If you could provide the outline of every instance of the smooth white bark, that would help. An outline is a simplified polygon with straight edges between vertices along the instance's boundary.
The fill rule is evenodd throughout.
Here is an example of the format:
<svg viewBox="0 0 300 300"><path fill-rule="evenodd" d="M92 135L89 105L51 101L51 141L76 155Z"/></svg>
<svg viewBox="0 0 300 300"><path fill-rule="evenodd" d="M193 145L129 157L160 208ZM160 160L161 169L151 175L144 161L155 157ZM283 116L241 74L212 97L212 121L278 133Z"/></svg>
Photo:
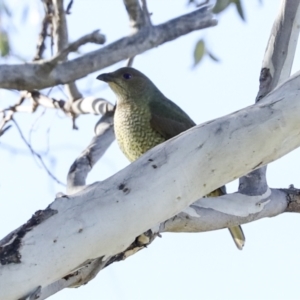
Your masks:
<svg viewBox="0 0 300 300"><path fill-rule="evenodd" d="M265 98L261 104L248 107L242 110L198 126L154 148L129 166L105 181L93 184L81 192L73 196L58 198L49 207L58 212L28 232L23 236L20 251L21 263L17 264L12 263L0 266L0 299L14 299L22 297L39 286L44 287L63 277L89 259L116 254L126 249L139 234L177 214L193 202L216 188L257 168L277 159L300 146L300 86L298 73ZM210 206L218 212L220 208L219 204ZM243 216L243 206L234 211L240 211ZM13 279L14 285L10 285Z"/></svg>
<svg viewBox="0 0 300 300"><path fill-rule="evenodd" d="M296 1L282 0L278 14L274 22L270 35L261 69L268 68L273 79L271 89L275 88L279 84L286 80L290 75L293 63L299 35L300 27L300 15L299 0Z"/></svg>

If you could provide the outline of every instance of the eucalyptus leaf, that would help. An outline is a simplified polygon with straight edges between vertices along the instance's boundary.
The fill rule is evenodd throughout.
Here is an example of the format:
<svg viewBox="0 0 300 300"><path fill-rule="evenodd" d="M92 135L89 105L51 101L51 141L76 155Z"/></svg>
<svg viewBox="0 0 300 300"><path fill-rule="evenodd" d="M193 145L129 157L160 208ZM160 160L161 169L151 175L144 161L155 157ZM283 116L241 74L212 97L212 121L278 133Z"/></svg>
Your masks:
<svg viewBox="0 0 300 300"><path fill-rule="evenodd" d="M10 47L7 33L5 31L1 31L3 32L0 32L0 54L3 58L4 57L8 55L10 51Z"/></svg>
<svg viewBox="0 0 300 300"><path fill-rule="evenodd" d="M194 54L194 66L196 66L202 59L206 52L204 40L202 39L198 41L195 47Z"/></svg>
<svg viewBox="0 0 300 300"><path fill-rule="evenodd" d="M231 2L231 0L217 0L217 2L213 9L213 13L217 14L221 12L227 8Z"/></svg>
<svg viewBox="0 0 300 300"><path fill-rule="evenodd" d="M241 0L233 0L232 3L234 3L236 5L236 9L237 9L239 15L243 21L246 21L244 12L241 2Z"/></svg>

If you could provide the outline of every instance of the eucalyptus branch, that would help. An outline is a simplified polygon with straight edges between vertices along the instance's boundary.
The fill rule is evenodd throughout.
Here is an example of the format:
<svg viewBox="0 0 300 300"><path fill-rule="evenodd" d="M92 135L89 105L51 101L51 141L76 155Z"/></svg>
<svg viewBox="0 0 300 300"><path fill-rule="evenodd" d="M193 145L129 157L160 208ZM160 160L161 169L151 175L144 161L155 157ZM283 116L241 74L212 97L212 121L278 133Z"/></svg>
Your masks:
<svg viewBox="0 0 300 300"><path fill-rule="evenodd" d="M53 10L54 14L52 20L54 31L53 29L53 34L55 42L56 48L56 53L61 51L67 47L68 43L68 30L67 26L66 13L63 6L64 2L63 0L52 0L54 9ZM75 100L82 97L82 95L79 91L75 83L76 82L70 82L65 85L65 89L67 93L69 99L68 104L70 105ZM67 54L64 58L64 60L67 60Z"/></svg>
<svg viewBox="0 0 300 300"><path fill-rule="evenodd" d="M260 101L265 96L279 84L290 76L290 74L294 58L300 29L300 0L293 1L283 0L278 14L274 22L270 35L262 65L260 77L260 87L256 98L256 102ZM239 191L242 193L252 195L258 195L264 193L268 187L266 177L267 166L266 166L254 171L239 179Z"/></svg>
<svg viewBox="0 0 300 300"><path fill-rule="evenodd" d="M114 140L115 138L113 124L114 106L106 106L107 110L103 116L99 120L95 127L95 136L91 142L88 146L82 153L74 162L71 166L67 178L67 193L72 194L80 190L86 186L86 179L88 174L92 169L97 162L104 154Z"/></svg>
<svg viewBox="0 0 300 300"><path fill-rule="evenodd" d="M65 100L52 98L45 95L34 89L33 91L25 93L26 97L31 99L38 105L42 106L46 108L56 109L60 109L64 112L74 114L74 115L87 114L103 115L109 110L113 110L113 105L105 99L91 96L81 98L74 102L69 106Z"/></svg>
<svg viewBox="0 0 300 300"><path fill-rule="evenodd" d="M149 26L152 26L151 20L150 16L152 15L149 13L147 2L147 0L141 0L142 4L142 9L144 13L145 17L146 24Z"/></svg>
<svg viewBox="0 0 300 300"><path fill-rule="evenodd" d="M105 36L98 31L100 30L96 30L91 33L86 35L85 35L74 42L71 43L66 47L60 51L52 58L48 61L46 62L51 65L55 65L63 61L67 58L68 54L72 52L76 52L81 46L87 44L87 43L104 44L106 40Z"/></svg>
<svg viewBox="0 0 300 300"><path fill-rule="evenodd" d="M45 61L41 62L39 61L26 64L14 65L0 65L0 88L26 90L40 89L74 81L87 75L120 61L144 52L155 47L189 33L193 31L215 26L217 23L211 11L202 8L195 11L171 20L163 24L151 27L144 27L135 34L116 41L107 46L72 60L56 64Z"/></svg>
<svg viewBox="0 0 300 300"><path fill-rule="evenodd" d="M146 20L145 15L140 5L140 4L139 0L123 0L126 10L129 16L130 22L130 26L134 29L133 32L136 32L141 28L146 25Z"/></svg>
<svg viewBox="0 0 300 300"><path fill-rule="evenodd" d="M279 12L274 22L270 35L262 65L260 79L260 86L256 101L258 101L266 95L277 86L288 78L289 78L294 59L297 44L300 30L300 0L290 1L286 0L282 0Z"/></svg>
<svg viewBox="0 0 300 300"><path fill-rule="evenodd" d="M52 20L52 3L49 1L43 1L45 14L43 19L40 33L38 39L37 44L36 53L33 60L38 60L42 59L45 48L46 49L45 45L45 41L48 35L48 27L51 26Z"/></svg>
<svg viewBox="0 0 300 300"><path fill-rule="evenodd" d="M97 182L73 195L65 195L58 198L44 210L39 211L25 224L11 233L0 242L0 260L2 267L0 286L0 299L18 299L32 293L39 286L46 287L54 283L57 279L75 275L76 272L96 259L100 259L100 265L95 266L95 270L136 253L146 245L154 234L167 229L159 226L160 222L174 218L178 214L184 210L187 225L191 216L199 231L214 230L255 220L276 215L292 209L292 200L299 208L299 196L293 198L282 190L267 190L264 194L253 197L233 194L214 198L202 198L195 204L191 204L197 199L228 182L281 157L300 146L300 107L299 82L299 72L268 95L259 103L228 115L194 127L175 138L167 141L148 151L139 159L113 176L101 182ZM6 288L12 275L17 283L13 288ZM174 225L172 229L168 222L168 230L179 231ZM50 229L52 234L44 234ZM190 210L185 209L190 205Z"/></svg>
<svg viewBox="0 0 300 300"><path fill-rule="evenodd" d="M2 110L0 110L0 117L1 115L0 124L0 136L1 136L12 126L10 125L5 127L6 124L11 121L15 112L20 110L20 108L23 103L25 99L25 96L23 95L22 94L18 101L14 105Z"/></svg>

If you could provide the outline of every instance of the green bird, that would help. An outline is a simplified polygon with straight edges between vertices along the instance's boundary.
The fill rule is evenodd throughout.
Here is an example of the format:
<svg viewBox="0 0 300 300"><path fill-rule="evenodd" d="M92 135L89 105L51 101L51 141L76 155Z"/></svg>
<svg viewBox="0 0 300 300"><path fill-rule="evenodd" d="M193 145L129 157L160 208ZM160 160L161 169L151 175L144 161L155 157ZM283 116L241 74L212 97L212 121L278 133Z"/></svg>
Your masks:
<svg viewBox="0 0 300 300"><path fill-rule="evenodd" d="M165 141L187 130L196 125L190 117L179 107L173 102L164 96L151 80L138 70L128 67L118 69L114 72L102 74L97 77L97 79L107 82L117 97L117 103L114 118L114 128L117 141L122 151L131 162L137 159L148 150ZM245 237L240 226L228 228L238 249L242 249L245 241ZM207 197L216 197L224 194L224 186L210 193Z"/></svg>

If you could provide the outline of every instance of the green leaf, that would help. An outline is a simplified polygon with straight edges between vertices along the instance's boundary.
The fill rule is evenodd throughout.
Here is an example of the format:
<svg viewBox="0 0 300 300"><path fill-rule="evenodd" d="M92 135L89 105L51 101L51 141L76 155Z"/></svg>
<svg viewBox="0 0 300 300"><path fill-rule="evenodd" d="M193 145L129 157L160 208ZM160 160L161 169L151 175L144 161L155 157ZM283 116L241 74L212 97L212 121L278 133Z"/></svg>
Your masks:
<svg viewBox="0 0 300 300"><path fill-rule="evenodd" d="M4 57L8 55L10 51L10 47L7 33L5 31L1 31L3 32L0 32L0 54L3 58Z"/></svg>
<svg viewBox="0 0 300 300"><path fill-rule="evenodd" d="M198 41L195 47L194 54L194 66L196 66L201 60L206 52L205 45L204 41L202 39Z"/></svg>
<svg viewBox="0 0 300 300"><path fill-rule="evenodd" d="M232 3L234 3L236 6L236 10L237 8L238 13L243 21L246 21L243 9L241 2L241 0L233 0Z"/></svg>
<svg viewBox="0 0 300 300"><path fill-rule="evenodd" d="M235 4L237 10L239 15L244 22L245 20L245 16L241 1L242 0L217 0L217 2L214 8L213 9L213 13L217 14L225 10L231 3Z"/></svg>
<svg viewBox="0 0 300 300"><path fill-rule="evenodd" d="M213 13L217 14L221 12L227 8L231 2L231 0L217 0L217 2L213 9Z"/></svg>

